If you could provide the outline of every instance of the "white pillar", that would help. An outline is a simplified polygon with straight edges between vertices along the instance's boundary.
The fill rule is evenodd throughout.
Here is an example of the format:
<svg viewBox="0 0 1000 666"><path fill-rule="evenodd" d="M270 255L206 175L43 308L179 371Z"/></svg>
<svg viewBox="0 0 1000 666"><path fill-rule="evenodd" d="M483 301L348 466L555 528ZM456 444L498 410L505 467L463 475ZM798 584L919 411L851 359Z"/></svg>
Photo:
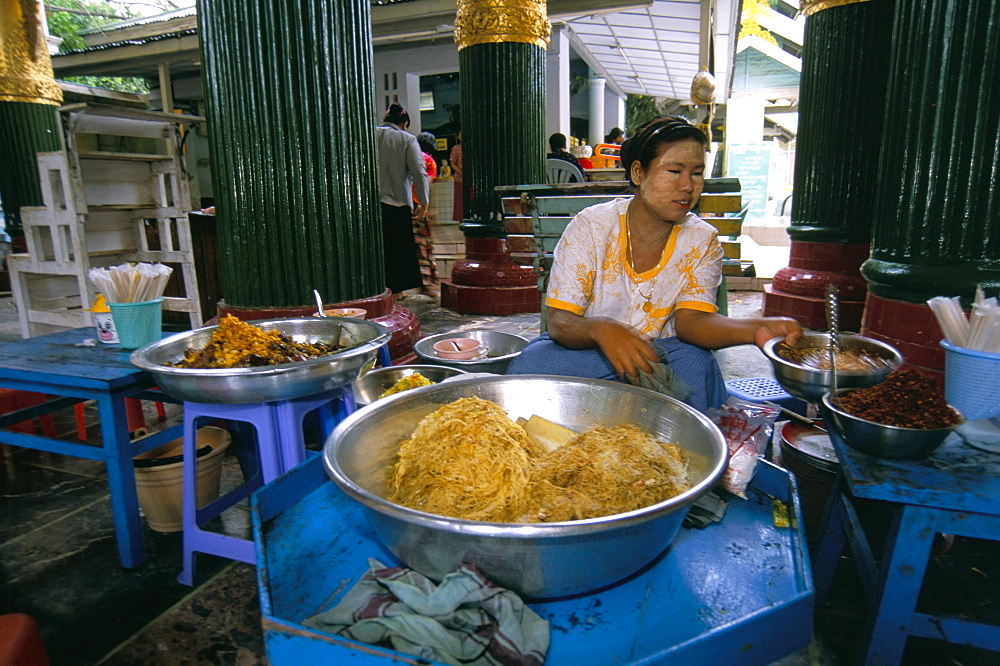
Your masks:
<svg viewBox="0 0 1000 666"><path fill-rule="evenodd" d="M606 80L598 77L590 78L589 85L589 108L590 116L589 129L590 143L595 146L602 142L606 133L605 122L605 100Z"/></svg>
<svg viewBox="0 0 1000 666"><path fill-rule="evenodd" d="M408 128L409 132L415 135L419 134L422 130L420 106L420 75L416 73L407 73L404 75L405 85L405 96L401 96L400 101L406 109L410 117L410 124Z"/></svg>
<svg viewBox="0 0 1000 666"><path fill-rule="evenodd" d="M563 133L568 137L570 133L570 49L568 33L561 27L554 27L546 53L546 140L552 133ZM545 152L549 149L546 141Z"/></svg>
<svg viewBox="0 0 1000 666"><path fill-rule="evenodd" d="M609 90L605 96L605 127L601 134L602 141L604 136L613 127L618 127L624 130L626 129L625 106L626 98L614 92Z"/></svg>

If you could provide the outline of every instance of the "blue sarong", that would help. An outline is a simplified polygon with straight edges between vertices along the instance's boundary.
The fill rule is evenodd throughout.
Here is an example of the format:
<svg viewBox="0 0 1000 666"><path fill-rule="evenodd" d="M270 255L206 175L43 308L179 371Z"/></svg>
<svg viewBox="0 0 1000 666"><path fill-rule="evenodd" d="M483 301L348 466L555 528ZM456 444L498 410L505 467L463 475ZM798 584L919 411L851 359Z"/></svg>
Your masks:
<svg viewBox="0 0 1000 666"><path fill-rule="evenodd" d="M612 365L599 349L570 349L552 341L546 332L534 340L513 361L505 374L538 374L620 381ZM685 402L704 414L710 408L717 408L726 401L727 392L720 368L712 352L680 341L675 337L651 341L661 360L691 388L691 394Z"/></svg>

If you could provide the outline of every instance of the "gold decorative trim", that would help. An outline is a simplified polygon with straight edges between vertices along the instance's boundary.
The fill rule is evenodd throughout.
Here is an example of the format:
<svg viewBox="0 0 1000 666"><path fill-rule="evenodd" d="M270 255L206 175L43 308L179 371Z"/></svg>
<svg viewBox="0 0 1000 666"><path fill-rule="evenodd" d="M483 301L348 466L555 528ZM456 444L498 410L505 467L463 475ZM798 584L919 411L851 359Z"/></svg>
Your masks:
<svg viewBox="0 0 1000 666"><path fill-rule="evenodd" d="M551 26L547 16L545 0L459 0L456 15L454 37L459 50L477 44L515 42L533 44L543 49L547 47L551 31Z"/></svg>
<svg viewBox="0 0 1000 666"><path fill-rule="evenodd" d="M0 0L0 102L17 102L61 105L62 93L55 81L50 57L47 49L42 4L36 0Z"/></svg>
<svg viewBox="0 0 1000 666"><path fill-rule="evenodd" d="M861 2L866 2L870 0L800 0L800 12L806 16L809 16L823 10L840 6L844 6Z"/></svg>

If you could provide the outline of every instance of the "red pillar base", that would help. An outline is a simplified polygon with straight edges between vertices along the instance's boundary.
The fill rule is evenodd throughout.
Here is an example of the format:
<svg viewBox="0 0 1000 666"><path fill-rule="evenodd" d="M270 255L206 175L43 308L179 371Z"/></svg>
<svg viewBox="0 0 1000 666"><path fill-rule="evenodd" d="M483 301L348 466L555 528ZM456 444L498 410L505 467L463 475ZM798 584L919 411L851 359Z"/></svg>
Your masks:
<svg viewBox="0 0 1000 666"><path fill-rule="evenodd" d="M494 238L466 238L466 258L456 263L452 271L451 279L441 283L441 306L460 313L498 315L539 312L541 307L541 295L537 287L537 275L532 268L515 264L511 259L506 240Z"/></svg>
<svg viewBox="0 0 1000 666"><path fill-rule="evenodd" d="M880 340L895 347L903 357L906 364L937 372L943 372L945 361L945 353L938 343L944 337L929 305L887 299L869 294L867 298L861 332L865 336Z"/></svg>
<svg viewBox="0 0 1000 666"><path fill-rule="evenodd" d="M828 283L838 287L840 310L840 328L845 331L860 331L861 322L867 285L860 273L860 266L870 255L870 245L854 243L827 243L792 241L790 251L790 266L778 270L771 284L766 287L763 302L763 315L768 316L787 316L795 318L803 327L818 330L826 330L825 294Z"/></svg>
<svg viewBox="0 0 1000 666"><path fill-rule="evenodd" d="M356 307L365 309L367 319L387 327L392 333L392 337L388 345L389 353L394 365L411 362L417 358L412 347L420 337L420 324L415 314L410 310L397 304L393 299L391 292L387 289L379 295L349 302L324 304L324 308L347 307ZM315 306L310 306L275 308L243 308L227 305L224 301L220 301L218 308L219 317L231 314L245 321L313 316L316 312Z"/></svg>

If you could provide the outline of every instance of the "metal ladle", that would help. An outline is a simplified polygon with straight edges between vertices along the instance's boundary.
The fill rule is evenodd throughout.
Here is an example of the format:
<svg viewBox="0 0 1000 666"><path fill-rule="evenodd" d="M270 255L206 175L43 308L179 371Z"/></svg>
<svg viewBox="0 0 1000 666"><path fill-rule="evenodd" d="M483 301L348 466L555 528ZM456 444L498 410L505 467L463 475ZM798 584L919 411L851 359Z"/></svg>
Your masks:
<svg viewBox="0 0 1000 666"><path fill-rule="evenodd" d="M829 331L830 382L830 401L839 407L839 398L837 392L836 361L836 356L841 348L839 336L839 300L837 287L831 283L826 288L826 314Z"/></svg>
<svg viewBox="0 0 1000 666"><path fill-rule="evenodd" d="M315 299L317 307L317 317L325 317L327 316L324 311L323 302L318 290L314 289L313 292Z"/></svg>

